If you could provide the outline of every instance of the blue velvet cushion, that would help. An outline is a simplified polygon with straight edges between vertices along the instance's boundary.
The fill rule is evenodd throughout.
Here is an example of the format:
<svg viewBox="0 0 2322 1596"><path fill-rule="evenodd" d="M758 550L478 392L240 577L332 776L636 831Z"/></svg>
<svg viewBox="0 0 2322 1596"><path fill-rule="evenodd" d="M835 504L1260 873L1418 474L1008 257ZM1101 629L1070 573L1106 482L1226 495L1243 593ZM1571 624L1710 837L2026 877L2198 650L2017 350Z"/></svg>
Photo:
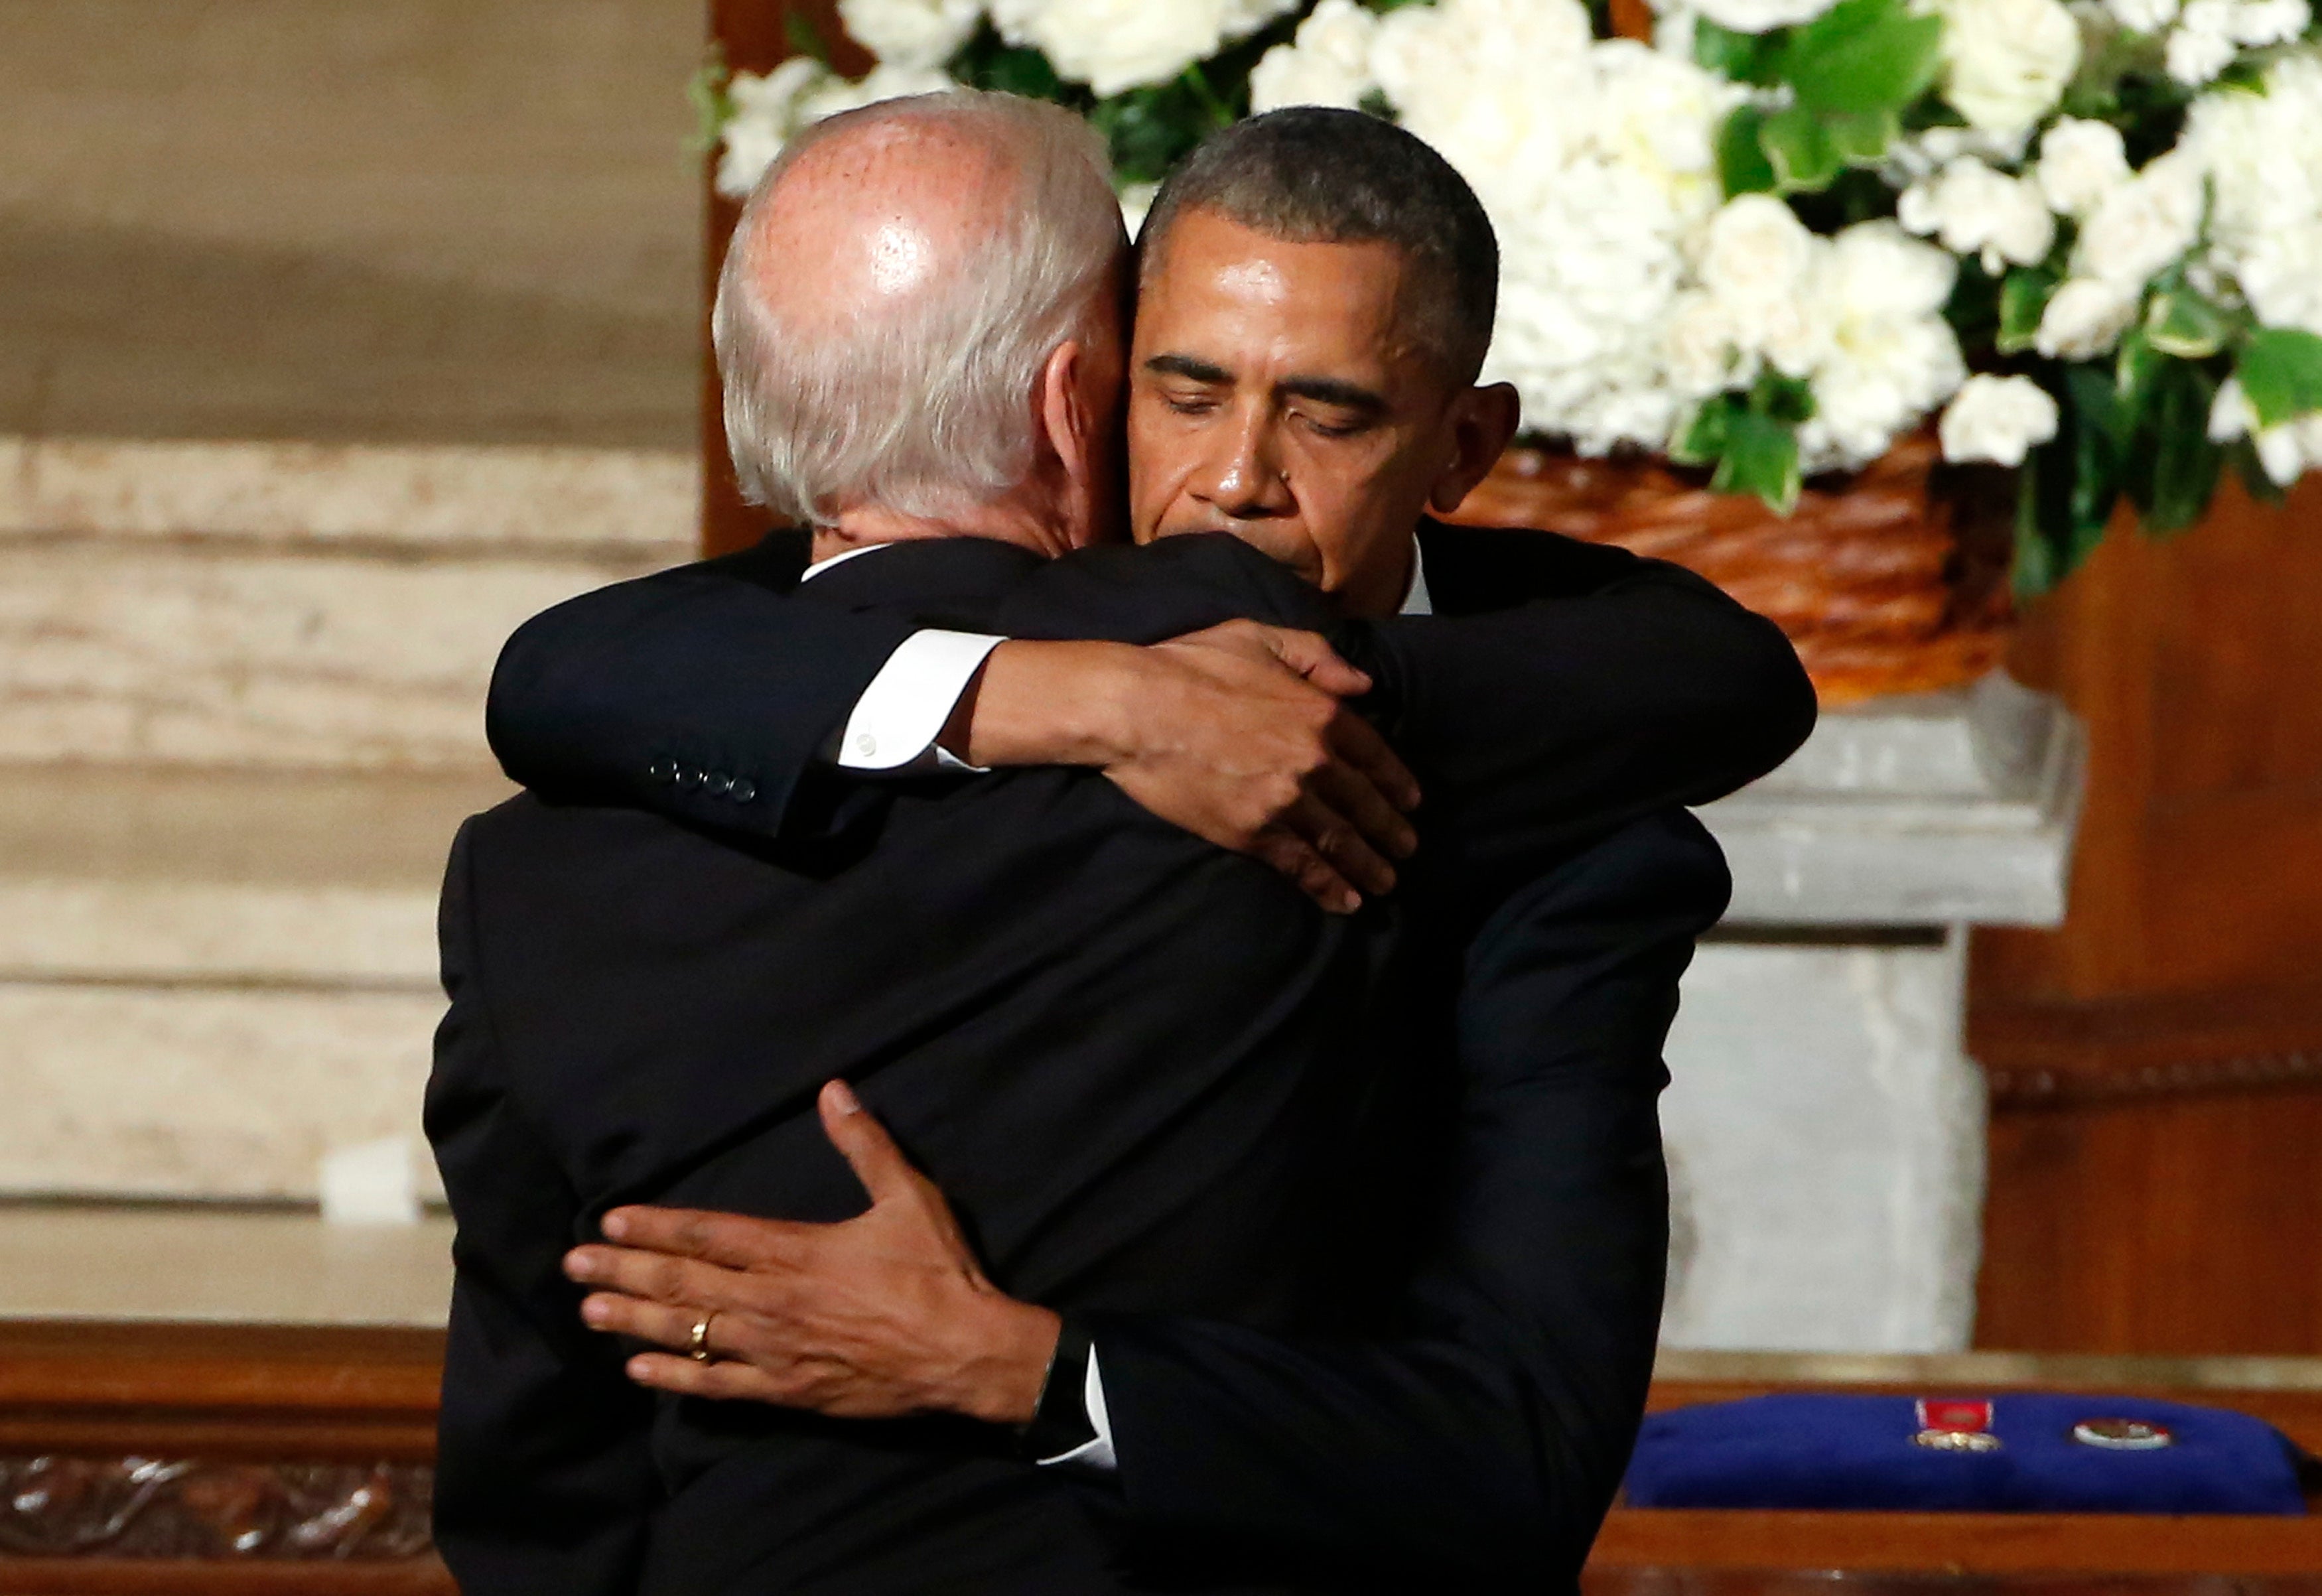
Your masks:
<svg viewBox="0 0 2322 1596"><path fill-rule="evenodd" d="M1990 1451L1940 1451L1915 1444L1920 1420L1909 1396L1783 1394L1663 1411L1646 1418L1626 1481L1627 1500L1641 1507L2066 1512L2302 1514L2296 1451L2281 1433L2261 1420L2230 1410L2127 1397L2017 1393L1994 1397L1988 1429L2002 1444ZM2076 1425L2107 1418L2166 1426L2174 1444L2149 1450L2107 1450L2074 1440Z"/></svg>

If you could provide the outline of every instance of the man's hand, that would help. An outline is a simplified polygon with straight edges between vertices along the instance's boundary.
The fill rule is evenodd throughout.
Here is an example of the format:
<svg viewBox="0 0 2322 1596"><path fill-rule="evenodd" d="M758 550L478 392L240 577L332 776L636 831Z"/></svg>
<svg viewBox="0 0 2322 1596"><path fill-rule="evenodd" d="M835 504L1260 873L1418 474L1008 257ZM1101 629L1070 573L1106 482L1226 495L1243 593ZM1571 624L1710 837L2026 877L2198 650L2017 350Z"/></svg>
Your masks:
<svg viewBox="0 0 2322 1596"><path fill-rule="evenodd" d="M582 1245L566 1256L566 1274L599 1290L582 1303L582 1318L593 1327L674 1349L690 1348L695 1326L712 1314L707 1345L712 1362L653 1352L631 1358L627 1373L641 1384L680 1394L753 1400L846 1418L889 1418L942 1410L1001 1424L1032 1419L1061 1326L1055 1313L1006 1297L984 1277L940 1191L914 1168L842 1081L827 1084L818 1103L826 1131L871 1196L872 1208L854 1219L825 1226L637 1206L612 1210L603 1227L613 1245Z"/></svg>
<svg viewBox="0 0 2322 1596"><path fill-rule="evenodd" d="M1317 634L1237 620L1146 648L1108 643L1009 642L994 651L963 714L964 748L945 742L974 764L1066 762L1096 765L1146 809L1218 845L1264 860L1333 912L1352 913L1364 893L1383 894L1395 884L1392 860L1408 857L1417 840L1405 814L1420 802L1417 782L1381 735L1344 703L1373 685Z"/></svg>

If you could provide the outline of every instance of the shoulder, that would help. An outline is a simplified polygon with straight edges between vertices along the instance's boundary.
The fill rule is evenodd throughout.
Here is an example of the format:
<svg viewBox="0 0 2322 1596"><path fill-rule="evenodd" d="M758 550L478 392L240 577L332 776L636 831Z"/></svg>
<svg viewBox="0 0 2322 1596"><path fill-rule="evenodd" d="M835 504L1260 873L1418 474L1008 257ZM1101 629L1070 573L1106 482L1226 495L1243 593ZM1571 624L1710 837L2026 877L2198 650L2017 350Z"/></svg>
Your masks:
<svg viewBox="0 0 2322 1596"><path fill-rule="evenodd" d="M1440 614L1476 613L1538 598L1583 596L1639 573L1651 563L1623 549L1537 529L1467 526L1423 521L1418 533L1431 597Z"/></svg>
<svg viewBox="0 0 2322 1596"><path fill-rule="evenodd" d="M1339 618L1334 606L1310 584L1252 546L1225 533L1172 536L1141 546L1108 545L1081 550L1054 561L1022 585L1010 599L1009 630L1012 635L1107 638L1130 642L1152 642L1240 617L1284 626L1321 629Z"/></svg>

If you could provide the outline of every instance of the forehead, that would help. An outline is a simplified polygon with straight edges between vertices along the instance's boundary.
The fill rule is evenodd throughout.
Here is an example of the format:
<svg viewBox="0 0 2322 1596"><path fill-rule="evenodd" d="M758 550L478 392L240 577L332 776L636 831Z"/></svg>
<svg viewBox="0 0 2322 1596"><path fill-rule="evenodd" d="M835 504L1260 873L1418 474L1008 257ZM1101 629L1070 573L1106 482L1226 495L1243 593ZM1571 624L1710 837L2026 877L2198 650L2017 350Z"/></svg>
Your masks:
<svg viewBox="0 0 2322 1596"><path fill-rule="evenodd" d="M1179 216L1144 277L1135 340L1140 360L1166 352L1197 353L1232 368L1254 359L1284 358L1394 364L1414 351L1405 301L1408 274L1401 251L1385 242L1299 242L1276 238L1210 211L1194 210Z"/></svg>

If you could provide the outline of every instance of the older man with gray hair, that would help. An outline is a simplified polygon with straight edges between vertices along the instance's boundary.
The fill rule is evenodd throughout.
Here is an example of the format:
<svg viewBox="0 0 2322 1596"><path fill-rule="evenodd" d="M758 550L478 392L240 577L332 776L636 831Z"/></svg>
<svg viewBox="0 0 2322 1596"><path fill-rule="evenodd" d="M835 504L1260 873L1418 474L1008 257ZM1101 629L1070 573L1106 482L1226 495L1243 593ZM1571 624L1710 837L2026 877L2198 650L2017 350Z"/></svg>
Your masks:
<svg viewBox="0 0 2322 1596"><path fill-rule="evenodd" d="M1177 459L1150 546L1092 547L1115 517L1122 257L1100 165L1060 113L972 95L874 107L792 147L747 213L729 261L718 329L736 448L767 498L810 521L736 559L579 600L528 629L494 720L534 793L471 822L454 848L442 923L451 998L428 1123L462 1223L447 1375L438 1539L471 1591L1271 1590L1380 1577L1569 1578L1601 1513L1641 1402L1659 1302L1658 1051L1690 938L1716 916L1723 864L1699 827L1667 806L1709 798L1776 762L1802 733L1787 648L1701 583L1544 535L1476 534L1510 577L1467 617L1348 621L1294 567L1363 607L1392 561L1406 607L1422 592L1406 531L1424 503L1457 502L1513 419L1411 326L1439 308L1445 281L1412 240L1463 235L1412 182L1441 164L1385 123L1292 121L1243 135L1276 189L1312 165L1318 133L1355 202L1288 206L1284 238L1195 206L1173 232L1164 343L1133 363L1197 435L1202 416L1243 415L1223 470ZM1363 715L1387 725L1428 788L1426 844L1398 871L1336 841L1364 830L1406 855L1409 775ZM584 1246L586 1324L691 1354L625 1363L584 1327L559 1255L597 1232L642 1249ZM1308 1336L1351 1312L1378 1340L1317 1343ZM1258 791L1270 819L1201 828ZM1334 527L1362 526L1375 552L1348 565ZM1356 872L1391 903L1342 914ZM1045 285L1037 303L987 280L1003 270Z"/></svg>

